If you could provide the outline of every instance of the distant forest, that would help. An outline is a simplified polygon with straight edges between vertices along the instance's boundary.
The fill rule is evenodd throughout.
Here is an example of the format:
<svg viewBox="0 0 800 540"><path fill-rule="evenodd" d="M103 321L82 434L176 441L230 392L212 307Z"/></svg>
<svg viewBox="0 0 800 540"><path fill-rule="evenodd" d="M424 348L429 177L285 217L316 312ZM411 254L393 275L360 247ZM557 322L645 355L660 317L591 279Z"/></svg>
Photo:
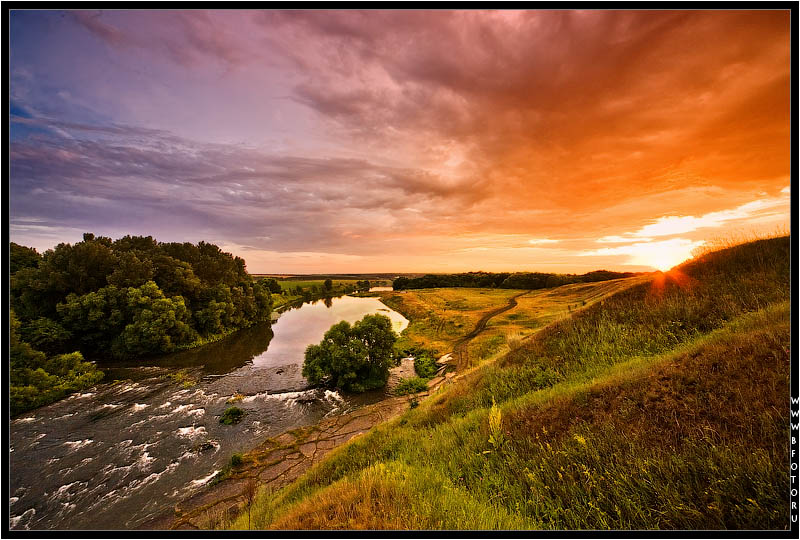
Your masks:
<svg viewBox="0 0 800 540"><path fill-rule="evenodd" d="M580 275L531 272L503 273L474 272L455 274L428 274L417 278L399 277L392 282L394 290L452 287L497 288L514 289L539 289L559 286L567 284L595 282L630 277L642 274L630 272L615 272L604 270L597 270Z"/></svg>
<svg viewBox="0 0 800 540"><path fill-rule="evenodd" d="M115 241L87 233L82 241L74 244L62 243L41 255L34 249L10 243L11 365L12 413L46 403L97 380L102 374L85 359L122 358L161 354L213 341L233 331L269 320L272 302L268 285L254 281L245 269L245 261L209 243L162 243L150 237L126 236Z"/></svg>

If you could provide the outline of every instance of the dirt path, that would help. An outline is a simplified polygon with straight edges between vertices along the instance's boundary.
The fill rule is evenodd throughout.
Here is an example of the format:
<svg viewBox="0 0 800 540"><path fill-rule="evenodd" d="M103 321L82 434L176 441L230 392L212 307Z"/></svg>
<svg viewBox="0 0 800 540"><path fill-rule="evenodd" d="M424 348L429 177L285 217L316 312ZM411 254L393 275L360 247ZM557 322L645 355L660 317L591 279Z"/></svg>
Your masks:
<svg viewBox="0 0 800 540"><path fill-rule="evenodd" d="M486 329L489 320L496 316L517 306L517 298L518 298L533 291L528 290L510 298L508 304L487 313L476 323L475 327L471 332L460 339L454 346L452 355L455 360L455 364L459 372L469 367L469 357L468 348L469 342Z"/></svg>
<svg viewBox="0 0 800 540"><path fill-rule="evenodd" d="M369 430L374 426L397 416L409 409L412 400L425 398L444 384L457 378L454 372L445 373L449 364L455 363L459 370L468 363L467 347L470 341L485 330L490 319L515 307L519 297L531 291L525 291L509 299L508 304L487 313L477 322L473 330L457 342L447 364L441 366L434 378L428 382L428 390L418 394L390 398L346 414L326 419L316 425L292 430L270 439L245 454L242 465L233 469L225 478L182 501L172 511L143 524L139 529L212 529L237 515L246 506L248 486L252 481L260 489L265 487L275 491L295 480L332 450Z"/></svg>

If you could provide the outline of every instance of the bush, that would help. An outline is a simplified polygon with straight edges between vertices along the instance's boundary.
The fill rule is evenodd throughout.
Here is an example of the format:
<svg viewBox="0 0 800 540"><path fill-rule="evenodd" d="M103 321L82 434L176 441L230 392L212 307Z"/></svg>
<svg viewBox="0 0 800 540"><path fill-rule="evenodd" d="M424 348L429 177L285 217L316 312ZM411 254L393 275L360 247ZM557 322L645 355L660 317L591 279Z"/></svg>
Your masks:
<svg viewBox="0 0 800 540"><path fill-rule="evenodd" d="M396 339L390 319L382 315L368 315L351 326L346 320L334 325L326 332L322 341L317 345L310 345L306 350L302 373L312 385L324 382L347 391L360 392L385 386L393 360L393 349Z"/></svg>
<svg viewBox="0 0 800 540"><path fill-rule="evenodd" d="M425 355L414 358L414 367L418 377L425 378L430 378L436 373L437 369L435 361L432 357Z"/></svg>
<svg viewBox="0 0 800 540"><path fill-rule="evenodd" d="M230 462L231 467L237 467L241 466L243 462L243 458L242 454L238 453L235 453L231 455Z"/></svg>
<svg viewBox="0 0 800 540"><path fill-rule="evenodd" d="M237 407L230 407L224 411L220 418L220 423L227 425L237 424L243 418L246 413L241 409Z"/></svg>
<svg viewBox="0 0 800 540"><path fill-rule="evenodd" d="M427 388L427 379L416 377L412 377L401 381L395 388L393 392L397 395L403 395L425 391Z"/></svg>

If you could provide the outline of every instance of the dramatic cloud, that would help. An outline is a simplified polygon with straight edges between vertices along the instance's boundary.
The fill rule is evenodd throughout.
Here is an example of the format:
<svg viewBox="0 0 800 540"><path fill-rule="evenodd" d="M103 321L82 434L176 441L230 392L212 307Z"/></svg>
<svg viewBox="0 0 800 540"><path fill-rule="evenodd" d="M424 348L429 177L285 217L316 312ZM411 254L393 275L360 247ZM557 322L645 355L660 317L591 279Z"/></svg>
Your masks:
<svg viewBox="0 0 800 540"><path fill-rule="evenodd" d="M12 11L11 15L11 239L43 249L62 241L76 241L84 229L103 234L150 234L164 240L212 240L245 257L252 272L509 270L514 269L589 270L595 268L644 269L656 266L655 253L668 249L676 257L704 240L733 230L772 231L788 222L790 66L789 11L740 11L360 11L356 10L178 11Z"/></svg>

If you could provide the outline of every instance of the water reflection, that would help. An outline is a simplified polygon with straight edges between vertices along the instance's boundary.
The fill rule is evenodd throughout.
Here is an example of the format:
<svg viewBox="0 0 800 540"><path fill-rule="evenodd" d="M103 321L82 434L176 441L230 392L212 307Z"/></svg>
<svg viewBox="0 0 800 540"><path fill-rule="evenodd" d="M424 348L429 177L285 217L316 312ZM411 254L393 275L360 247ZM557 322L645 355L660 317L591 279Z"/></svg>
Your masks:
<svg viewBox="0 0 800 540"><path fill-rule="evenodd" d="M157 367L182 369L191 368L201 368L204 375L222 375L240 368L268 349L274 334L271 325L264 323L237 332L221 340L204 346L183 351L164 356L144 359L140 358L123 361L104 361L98 363L100 368L109 371L117 369L138 367L144 365Z"/></svg>
<svg viewBox="0 0 800 540"><path fill-rule="evenodd" d="M292 364L302 365L306 347L321 341L326 331L334 324L343 320L353 323L361 319L364 315L378 313L390 318L394 330L399 334L408 324L408 320L398 313L386 307L378 298L343 296L334 301L327 299L321 303L316 301L285 312L281 316L274 324L275 337L271 342L269 348L253 359L254 366L262 367Z"/></svg>

